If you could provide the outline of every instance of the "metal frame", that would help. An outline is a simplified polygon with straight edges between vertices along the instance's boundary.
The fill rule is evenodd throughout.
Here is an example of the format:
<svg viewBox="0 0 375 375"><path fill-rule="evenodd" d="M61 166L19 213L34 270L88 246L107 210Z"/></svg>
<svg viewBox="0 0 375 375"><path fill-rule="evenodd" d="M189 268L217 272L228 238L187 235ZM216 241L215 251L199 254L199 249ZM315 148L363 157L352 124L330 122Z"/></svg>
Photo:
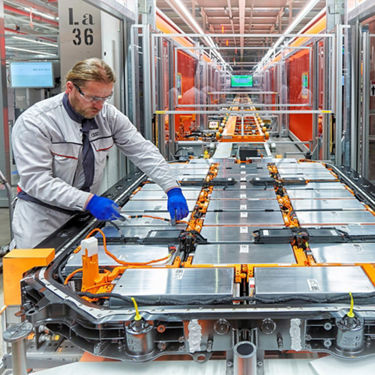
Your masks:
<svg viewBox="0 0 375 375"><path fill-rule="evenodd" d="M343 111L342 104L342 85L343 57L342 49L343 47L343 25L336 25L336 52L335 63L336 69L335 80L336 84L335 91L335 109L336 119L335 150L335 160L337 165L342 165L342 131L343 127L342 118Z"/></svg>
<svg viewBox="0 0 375 375"><path fill-rule="evenodd" d="M198 34L159 34L155 33L151 35L152 40L150 45L155 46L155 40L158 38L172 39L176 37L202 38L207 36L211 37L233 37L233 34L204 34L206 35ZM213 47L198 47L194 46L190 47L183 47L179 46L174 48L175 59L174 66L174 74L177 75L177 51L182 50L188 53L193 50L212 50ZM289 34L285 37L289 37L293 38L302 36L314 39L328 38L330 40L335 40L335 34L303 34L299 33L297 34ZM160 113L163 111L156 109L156 84L154 79L153 81L153 109L154 113ZM269 34L236 34L237 37L247 37L251 36L251 38L262 37L269 37ZM312 67L312 57L310 52L309 75L311 83ZM311 47L305 47L284 47L288 50L299 49L307 49L311 50ZM312 106L312 99L310 94L309 103L305 104L298 104L301 106ZM180 109L179 114L193 114L189 110L189 112ZM322 113L332 112L332 109L325 109ZM200 107L201 105L192 104L188 107ZM279 37L283 34L273 34L272 37ZM191 53L189 54L194 58L200 57ZM252 49L255 47L241 47L245 49ZM225 49L233 49L233 47L221 47ZM178 105L179 108L184 108L184 105ZM263 106L271 106L271 104L263 104ZM268 113L274 113L271 111L267 112L263 112L263 114ZM169 110L162 113L172 113ZM203 112L196 111L197 114L202 114ZM300 112L303 113L315 113L311 111L312 112ZM207 105L207 107L214 107L211 105ZM331 89L335 88L332 84ZM153 76L156 73L152 72ZM283 107L289 106L287 104ZM216 48L219 50L222 48ZM289 104L291 107L293 104ZM207 112L208 114L213 112ZM153 47L152 50L154 52Z"/></svg>
<svg viewBox="0 0 375 375"><path fill-rule="evenodd" d="M361 90L362 107L361 116L361 125L362 123L361 134L362 141L361 143L362 147L361 152L361 174L366 178L368 177L369 163L369 101L370 85L369 87L370 71L369 67L370 61L370 44L368 27L362 27L361 38L363 65L362 87Z"/></svg>

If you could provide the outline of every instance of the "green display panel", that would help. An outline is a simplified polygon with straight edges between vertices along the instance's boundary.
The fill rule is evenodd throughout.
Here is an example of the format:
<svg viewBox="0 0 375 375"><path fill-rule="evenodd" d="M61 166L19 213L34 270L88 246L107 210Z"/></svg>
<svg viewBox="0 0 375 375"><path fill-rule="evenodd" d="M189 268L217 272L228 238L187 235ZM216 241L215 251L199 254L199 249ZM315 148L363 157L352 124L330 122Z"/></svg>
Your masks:
<svg viewBox="0 0 375 375"><path fill-rule="evenodd" d="M231 87L252 87L253 85L253 76L251 75L232 75L231 78Z"/></svg>

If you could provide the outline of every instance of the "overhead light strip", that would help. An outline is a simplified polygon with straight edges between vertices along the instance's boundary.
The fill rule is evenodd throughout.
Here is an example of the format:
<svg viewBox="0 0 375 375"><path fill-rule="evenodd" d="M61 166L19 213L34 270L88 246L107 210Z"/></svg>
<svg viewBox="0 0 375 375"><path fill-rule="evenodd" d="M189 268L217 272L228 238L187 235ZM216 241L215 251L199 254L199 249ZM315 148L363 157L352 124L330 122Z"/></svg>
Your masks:
<svg viewBox="0 0 375 375"><path fill-rule="evenodd" d="M310 0L310 1L300 12L293 21L284 32L283 34L268 51L257 66L255 70L255 72L259 71L267 62L270 57L276 50L279 45L284 41L285 37L285 35L290 34L294 29L302 20L315 6L320 0Z"/></svg>
<svg viewBox="0 0 375 375"><path fill-rule="evenodd" d="M181 14L181 18L187 18L190 23L189 25L196 33L204 35L204 32L188 9L186 7L180 0L165 0L172 8L176 7L180 16ZM204 36L203 38L209 46L213 47L213 52L218 59L226 66L231 68L229 64L225 61L219 51L217 50L218 46L214 42L210 36Z"/></svg>
<svg viewBox="0 0 375 375"><path fill-rule="evenodd" d="M21 40L34 43L48 46L52 46L53 47L58 48L58 45L56 44L50 43L39 41L33 39L23 38L25 37L12 36L12 40L13 39Z"/></svg>
<svg viewBox="0 0 375 375"><path fill-rule="evenodd" d="M5 46L6 49L10 50L21 51L31 53L35 55L43 55L56 57L57 55L58 54L53 54L45 52L41 52L33 50L30 50L22 48L13 47L9 46Z"/></svg>
<svg viewBox="0 0 375 375"><path fill-rule="evenodd" d="M32 8L23 7L23 9L27 11L28 12L32 12L30 13L38 15L40 16L54 21L58 21L58 17L55 17L50 15L36 10Z"/></svg>

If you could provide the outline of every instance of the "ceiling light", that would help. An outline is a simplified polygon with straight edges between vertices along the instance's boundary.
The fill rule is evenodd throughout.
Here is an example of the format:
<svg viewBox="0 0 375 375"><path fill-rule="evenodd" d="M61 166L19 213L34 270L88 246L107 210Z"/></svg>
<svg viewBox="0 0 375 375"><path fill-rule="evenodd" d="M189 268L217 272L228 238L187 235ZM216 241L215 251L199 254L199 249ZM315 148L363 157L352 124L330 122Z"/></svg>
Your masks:
<svg viewBox="0 0 375 375"><path fill-rule="evenodd" d="M178 15L183 19L185 18L185 22L193 29L195 33L200 34L205 34L204 32L188 9L186 7L180 0L165 0L171 8L175 10ZM230 68L229 64L225 61L220 53L217 49L218 48L215 44L210 36L204 36L203 38L208 45L212 47L214 54L219 61L226 65Z"/></svg>
<svg viewBox="0 0 375 375"><path fill-rule="evenodd" d="M39 44L44 45L51 46L53 47L58 48L58 45L56 44L40 41L32 39L24 38L25 37L12 36L13 39L21 40L25 41Z"/></svg>
<svg viewBox="0 0 375 375"><path fill-rule="evenodd" d="M58 20L58 18L51 15L40 12L32 8L23 7L25 8L22 8L29 12L33 14L38 15L45 18L56 21Z"/></svg>
<svg viewBox="0 0 375 375"><path fill-rule="evenodd" d="M284 40L286 35L292 32L294 29L302 20L314 7L320 0L310 0L308 4L303 8L293 21L284 32L283 34L276 42L268 51L263 57L262 59L257 66L254 72L258 72L267 62L271 55L275 52L277 48Z"/></svg>
<svg viewBox="0 0 375 375"><path fill-rule="evenodd" d="M33 50L29 50L27 49L14 47L6 46L5 48L9 50L21 51L31 53L37 55L43 55L56 57L57 55L58 54L53 54L45 52L41 52Z"/></svg>

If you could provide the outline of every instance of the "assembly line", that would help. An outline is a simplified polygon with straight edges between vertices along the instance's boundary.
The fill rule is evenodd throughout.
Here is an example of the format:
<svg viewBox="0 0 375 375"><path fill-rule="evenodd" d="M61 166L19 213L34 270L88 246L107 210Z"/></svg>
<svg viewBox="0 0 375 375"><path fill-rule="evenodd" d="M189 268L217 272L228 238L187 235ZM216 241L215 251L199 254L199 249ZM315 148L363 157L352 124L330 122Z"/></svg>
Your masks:
<svg viewBox="0 0 375 375"><path fill-rule="evenodd" d="M91 373L130 374L142 373L239 375L304 374L326 375L335 370L363 375L375 365L375 173L374 154L375 70L372 65L375 42L375 4L370 0L312 0L301 2L294 0L180 0L100 1L0 0L5 26L0 22L0 36L4 41L0 79L3 88L0 133L0 206L9 208L10 241L1 247L4 304L0 311L2 319L2 356L0 375Z"/></svg>

